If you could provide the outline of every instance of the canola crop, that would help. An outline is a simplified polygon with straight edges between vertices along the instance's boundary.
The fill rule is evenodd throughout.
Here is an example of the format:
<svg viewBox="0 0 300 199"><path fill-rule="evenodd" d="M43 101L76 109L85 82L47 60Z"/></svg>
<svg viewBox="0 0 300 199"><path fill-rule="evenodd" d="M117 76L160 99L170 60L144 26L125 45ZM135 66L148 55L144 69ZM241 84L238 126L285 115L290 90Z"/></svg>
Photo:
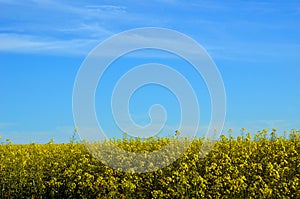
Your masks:
<svg viewBox="0 0 300 199"><path fill-rule="evenodd" d="M0 143L0 198L114 198L251 198L300 198L300 132L294 129L287 137L277 137L274 129L269 135L267 131L261 131L253 137L249 134L235 138L231 136L222 135L218 141L214 143L212 149L206 153L202 147L213 143L200 137L193 141L189 148L181 157L171 164L154 172L143 173L125 172L111 168L100 162L90 154L83 143L78 143L55 144L51 141L47 144L34 144L21 145L10 143ZM158 150L177 138L173 136L168 138L155 137L144 140L137 138L112 139L108 141L128 151L141 152Z"/></svg>

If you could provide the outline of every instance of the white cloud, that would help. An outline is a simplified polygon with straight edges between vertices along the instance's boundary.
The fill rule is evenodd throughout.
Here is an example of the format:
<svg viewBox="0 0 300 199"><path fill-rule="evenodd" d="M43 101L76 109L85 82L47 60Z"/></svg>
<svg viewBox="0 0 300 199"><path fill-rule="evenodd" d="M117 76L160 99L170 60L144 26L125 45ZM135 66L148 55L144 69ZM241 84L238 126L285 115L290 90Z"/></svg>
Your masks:
<svg viewBox="0 0 300 199"><path fill-rule="evenodd" d="M120 23L126 18L126 7L113 5L88 5L84 2L68 3L55 0L30 0L26 1L4 0L0 0L0 5L10 5L7 9L5 16L7 23L2 25L0 29L3 33L0 33L0 51L26 53L76 55L85 55L99 43L103 39L113 34L112 28ZM12 14L18 10L22 18L16 23L8 23L10 21L14 22L16 16ZM26 12L29 8L32 12ZM50 19L49 15L53 15Z"/></svg>
<svg viewBox="0 0 300 199"><path fill-rule="evenodd" d="M59 40L39 37L35 36L15 34L0 34L0 51L27 53L51 54L59 55L63 54L64 55L87 55L92 48L97 45L99 41L93 39L87 40L89 39L81 39Z"/></svg>
<svg viewBox="0 0 300 199"><path fill-rule="evenodd" d="M107 5L106 5L89 5L85 6L86 8L91 9L95 11L100 11L100 12L104 11L115 12L124 12L126 11L126 7L124 6Z"/></svg>
<svg viewBox="0 0 300 199"><path fill-rule="evenodd" d="M126 7L124 6L108 5L100 5L96 4L92 5L86 5L86 3L82 1L79 1L75 4L69 3L71 2L65 3L61 1L53 0L31 0L35 5L36 6L41 7L47 10L53 10L60 14L65 13L76 15L77 15L77 19L81 19L94 18L94 20L104 18L110 18L118 16L118 14L122 14L126 12Z"/></svg>
<svg viewBox="0 0 300 199"><path fill-rule="evenodd" d="M1 37L1 45L0 50L14 52L30 52L30 47L34 53L55 52L73 54L84 54L91 49L98 43L95 40L99 41L118 32L125 27L153 26L172 27L176 27L181 24L190 29L186 31L195 31L193 37L199 41L207 43L206 47L215 58L234 60L241 59L249 61L255 56L270 60L274 57L281 57L284 59L293 58L297 58L300 46L296 44L288 44L283 41L269 44L257 41L243 41L239 42L237 38L231 37L231 28L239 27L246 30L257 29L261 30L274 29L274 33L284 29L291 28L298 30L297 25L291 22L271 23L267 22L241 18L228 19L224 24L223 18L213 19L200 14L190 18L172 16L172 12L168 15L160 17L156 17L157 12L135 10L136 5L126 2L121 5L117 5L96 3L91 4L83 1L70 2L55 0L29 0L25 1L11 0L0 0L0 4L6 5L7 4L12 5L10 13L14 13L19 8L32 8L32 13L23 11L27 9L19 9L22 17L18 22L18 26L6 25L2 25L0 30L5 32L23 34L16 36L11 35L6 38ZM238 7L238 12L254 13L277 12L280 7L277 4L268 2L241 2L236 5L232 3L225 4L221 2L202 1L186 3L180 0L164 0L160 5L165 5L172 9L172 6L180 7L185 12L200 10L216 11L221 13L234 12ZM15 13L4 17L7 19L15 20ZM42 35L47 35L53 38L48 40L44 39ZM139 3L145 6L151 3ZM289 5L284 9L291 9ZM53 21L49 16L53 15ZM298 8L295 5L294 11ZM204 35L200 35L202 31ZM204 34L209 31L207 35Z"/></svg>
<svg viewBox="0 0 300 199"><path fill-rule="evenodd" d="M72 26L60 27L56 29L59 32L66 34L75 34L81 36L79 37L88 38L94 38L98 39L103 38L107 36L113 35L114 33L105 28L98 23L97 22L95 23L88 23L90 24L84 23L74 26Z"/></svg>
<svg viewBox="0 0 300 199"><path fill-rule="evenodd" d="M49 54L62 55L88 55L89 52L101 42L102 42L104 38L102 40L94 38L65 39L61 39L50 37L45 37L32 35L28 35L13 33L0 33L0 51L10 52L25 53ZM185 46L186 48L180 50L190 56L200 56L193 51L193 46L188 45L182 41L175 38L159 37L156 38L155 35L150 37L144 37L137 35L132 35L121 38L116 44L118 46L126 46L134 48L138 44L144 44L144 43L149 45L154 44L165 44L162 46ZM155 57L159 56L165 58L170 58L174 57L165 53L160 55L157 53L138 53L131 54L134 56L143 57ZM101 56L105 56L110 57L115 54L115 48L116 47L112 46L104 52L101 52ZM92 27L88 25L84 25L78 28L89 31L93 30ZM77 31L71 28L67 28L60 31L68 32ZM106 31L100 29L93 34L97 34L97 32Z"/></svg>

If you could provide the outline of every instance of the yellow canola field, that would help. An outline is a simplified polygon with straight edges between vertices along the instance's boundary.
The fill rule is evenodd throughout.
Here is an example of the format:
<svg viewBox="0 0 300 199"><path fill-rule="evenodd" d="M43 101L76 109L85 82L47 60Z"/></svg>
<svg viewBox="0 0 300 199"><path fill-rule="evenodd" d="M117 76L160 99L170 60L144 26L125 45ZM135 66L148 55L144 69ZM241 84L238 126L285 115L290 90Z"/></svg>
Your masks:
<svg viewBox="0 0 300 199"><path fill-rule="evenodd" d="M205 154L202 147L213 143L202 138L194 140L188 150L178 159L170 165L153 172L142 173L126 172L111 168L100 162L90 154L82 142L76 143L72 142L65 144L55 144L51 142L47 144L36 144L20 145L9 143L1 143L0 148L0 198L300 198L300 131L292 130L288 137L276 137L273 131L270 135L265 131L261 131L253 137L249 134L244 137L240 136L235 138L222 135L210 151ZM164 146L169 144L173 139L178 139L174 136L169 138L161 138L157 137L144 140L138 138L134 139L126 138L116 140L112 139L107 141L128 151L143 153L160 149ZM187 142L184 138L179 142Z"/></svg>

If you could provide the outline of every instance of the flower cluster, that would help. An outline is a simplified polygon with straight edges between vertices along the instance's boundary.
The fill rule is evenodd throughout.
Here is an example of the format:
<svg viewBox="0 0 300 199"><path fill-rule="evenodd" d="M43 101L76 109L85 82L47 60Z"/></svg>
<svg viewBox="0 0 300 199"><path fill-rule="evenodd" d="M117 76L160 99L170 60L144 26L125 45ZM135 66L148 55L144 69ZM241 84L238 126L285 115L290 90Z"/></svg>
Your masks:
<svg viewBox="0 0 300 199"><path fill-rule="evenodd" d="M212 145L210 141L203 138L195 139L185 153L178 159L170 165L152 172L145 173L125 172L111 168L100 162L89 153L84 144L72 142L67 144L55 144L51 141L47 144L38 144L18 145L10 142L0 144L0 198L300 198L300 131L292 130L288 138L284 137L276 137L276 129L270 133L266 130L261 131L253 137L249 134L235 138L222 135L218 141ZM126 150L143 153L147 151L155 151L170 143L176 136L168 138L131 139L127 138L107 141ZM212 150L204 150L211 146Z"/></svg>

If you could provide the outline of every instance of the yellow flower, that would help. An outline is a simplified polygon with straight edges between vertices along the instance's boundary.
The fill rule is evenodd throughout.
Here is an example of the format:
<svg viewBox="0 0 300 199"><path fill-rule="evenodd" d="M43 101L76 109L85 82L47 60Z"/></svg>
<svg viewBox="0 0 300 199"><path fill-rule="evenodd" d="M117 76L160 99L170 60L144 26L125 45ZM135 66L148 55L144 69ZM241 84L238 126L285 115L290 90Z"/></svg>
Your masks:
<svg viewBox="0 0 300 199"><path fill-rule="evenodd" d="M175 133L176 137L177 136L181 134L181 131L180 130L176 130Z"/></svg>

